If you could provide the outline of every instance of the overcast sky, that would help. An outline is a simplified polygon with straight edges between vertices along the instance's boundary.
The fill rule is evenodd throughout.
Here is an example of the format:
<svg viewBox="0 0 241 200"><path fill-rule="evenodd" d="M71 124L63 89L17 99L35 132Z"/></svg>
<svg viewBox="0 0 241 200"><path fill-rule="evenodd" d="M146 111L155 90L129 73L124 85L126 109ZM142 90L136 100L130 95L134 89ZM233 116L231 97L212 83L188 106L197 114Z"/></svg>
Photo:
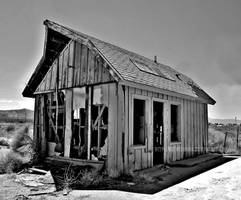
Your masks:
<svg viewBox="0 0 241 200"><path fill-rule="evenodd" d="M21 93L43 53L44 30L43 21L49 19L70 27L108 42L112 43L150 58L157 54L159 63L166 64L189 76L217 101L216 105L209 107L209 117L216 118L241 118L241 0L235 0L110 0L45 0L38 1L30 0L0 0L0 75L0 109L12 109L25 107L33 109L33 101L28 98L23 98Z"/></svg>

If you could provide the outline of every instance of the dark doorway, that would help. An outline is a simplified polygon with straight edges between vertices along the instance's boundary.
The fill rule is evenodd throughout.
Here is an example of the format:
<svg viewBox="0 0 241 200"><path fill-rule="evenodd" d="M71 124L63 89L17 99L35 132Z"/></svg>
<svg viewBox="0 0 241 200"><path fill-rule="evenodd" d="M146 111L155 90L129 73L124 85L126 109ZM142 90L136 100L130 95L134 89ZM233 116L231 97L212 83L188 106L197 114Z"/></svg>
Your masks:
<svg viewBox="0 0 241 200"><path fill-rule="evenodd" d="M163 116L163 103L155 101L153 103L153 164L155 165L163 163L164 157L164 141Z"/></svg>

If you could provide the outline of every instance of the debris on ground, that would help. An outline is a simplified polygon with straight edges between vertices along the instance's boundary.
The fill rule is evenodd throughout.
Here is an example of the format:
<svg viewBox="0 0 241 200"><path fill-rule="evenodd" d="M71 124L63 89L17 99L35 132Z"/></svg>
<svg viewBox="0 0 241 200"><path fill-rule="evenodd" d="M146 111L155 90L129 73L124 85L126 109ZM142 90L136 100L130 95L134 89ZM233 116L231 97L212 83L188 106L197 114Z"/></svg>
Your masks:
<svg viewBox="0 0 241 200"><path fill-rule="evenodd" d="M45 175L35 174L25 173L17 174L16 177L15 182L21 183L23 185L27 187L30 187L31 194L29 195L39 194L39 193L43 194L55 192L56 190L55 184L52 176L49 170ZM36 170L34 167L34 170L40 172L38 171L44 172L41 170ZM33 171L33 168L32 169Z"/></svg>

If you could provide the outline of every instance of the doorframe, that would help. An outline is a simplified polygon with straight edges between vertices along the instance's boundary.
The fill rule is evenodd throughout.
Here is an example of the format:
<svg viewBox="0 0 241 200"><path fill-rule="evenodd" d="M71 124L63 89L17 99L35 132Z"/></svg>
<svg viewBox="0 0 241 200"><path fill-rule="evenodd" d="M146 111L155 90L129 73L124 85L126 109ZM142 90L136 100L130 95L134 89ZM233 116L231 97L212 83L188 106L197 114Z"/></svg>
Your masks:
<svg viewBox="0 0 241 200"><path fill-rule="evenodd" d="M152 143L152 149L153 147L153 107L154 101L157 102L163 103L163 134L164 132L163 147L164 148L163 155L164 153L163 163L165 163L167 162L168 154L168 137L170 134L170 119L169 121L170 115L170 102L168 100L156 98L157 97L153 97L151 103L151 117L152 115L151 123L152 127L151 125ZM154 166L154 159L152 159L152 166ZM152 158L154 155L154 151L152 151Z"/></svg>

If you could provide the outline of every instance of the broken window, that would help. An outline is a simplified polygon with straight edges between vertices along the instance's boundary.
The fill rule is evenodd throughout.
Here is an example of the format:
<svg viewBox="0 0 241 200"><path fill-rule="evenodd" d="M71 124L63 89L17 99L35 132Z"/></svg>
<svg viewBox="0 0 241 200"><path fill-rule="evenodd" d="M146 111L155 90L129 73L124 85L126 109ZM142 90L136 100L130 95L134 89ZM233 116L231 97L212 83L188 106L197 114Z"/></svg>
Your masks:
<svg viewBox="0 0 241 200"><path fill-rule="evenodd" d="M133 115L133 121L134 119L133 128L133 144L136 145L145 145L145 113L146 101L144 100L138 99L134 99L133 110L134 110Z"/></svg>
<svg viewBox="0 0 241 200"><path fill-rule="evenodd" d="M104 88L100 86L95 86L93 89L93 95L92 116L92 125L91 146L91 158L92 160L96 160L105 159L107 155L107 146L108 126L108 108L104 100L103 93Z"/></svg>
<svg viewBox="0 0 241 200"><path fill-rule="evenodd" d="M181 125L180 121L181 123L180 109L180 105L175 105L171 104L171 142L180 142L181 138Z"/></svg>
<svg viewBox="0 0 241 200"><path fill-rule="evenodd" d="M108 97L103 97L103 91L105 87L101 86L94 86L93 89L91 101L91 127L90 146L90 150L91 160L96 160L105 159L107 152L107 148L108 122L108 108L106 105L106 100L104 100ZM85 159L87 159L88 146L87 125L88 121L87 116L88 108L87 102L86 87L82 88L74 88L73 91L73 132L71 153L71 157Z"/></svg>
<svg viewBox="0 0 241 200"><path fill-rule="evenodd" d="M47 121L46 125L47 125L46 129L47 137L47 141L51 143L56 143L59 148L55 148L55 151L61 153L63 152L64 133L65 127L65 96L64 91L58 91L58 93L50 93L46 95L47 103L46 101L47 109L46 108L47 115L46 119ZM54 152L49 152L50 155Z"/></svg>
<svg viewBox="0 0 241 200"><path fill-rule="evenodd" d="M73 133L72 142L71 157L86 159L87 157L87 150L86 148L87 140L85 132L86 126L86 88L84 87L82 88L74 88L73 91Z"/></svg>

